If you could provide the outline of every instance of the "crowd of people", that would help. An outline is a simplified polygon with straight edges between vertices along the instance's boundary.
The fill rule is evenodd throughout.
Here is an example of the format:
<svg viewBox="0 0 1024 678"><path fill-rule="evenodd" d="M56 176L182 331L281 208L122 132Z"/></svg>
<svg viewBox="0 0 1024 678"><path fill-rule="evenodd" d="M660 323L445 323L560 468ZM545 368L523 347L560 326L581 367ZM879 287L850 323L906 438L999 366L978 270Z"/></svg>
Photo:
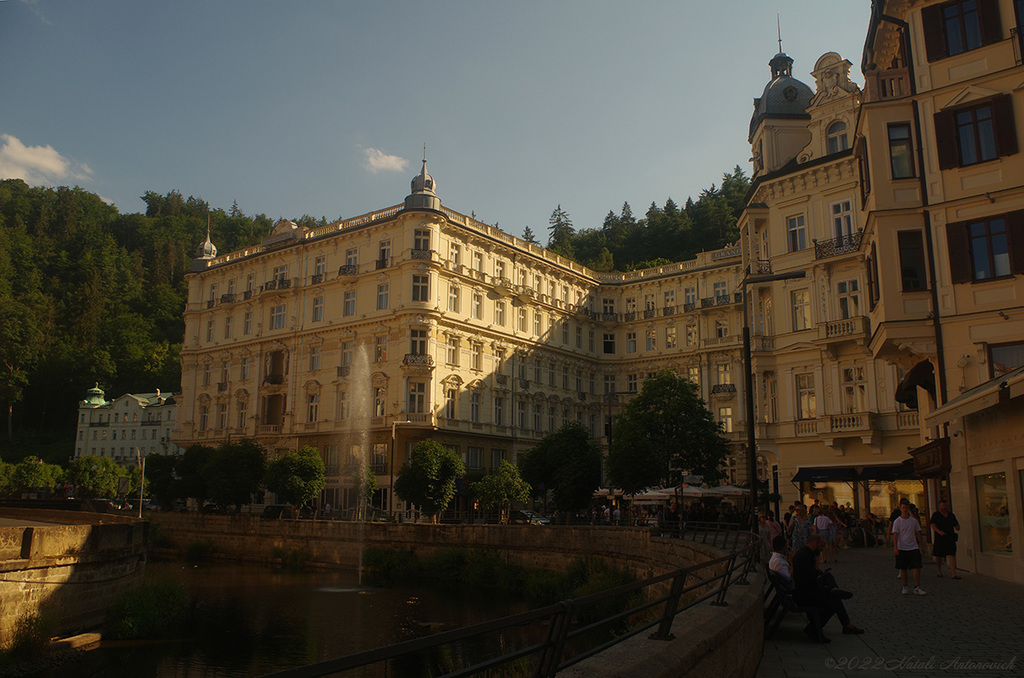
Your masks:
<svg viewBox="0 0 1024 678"><path fill-rule="evenodd" d="M859 521L854 520L852 510L837 503L823 506L816 502L809 507L798 502L790 506L780 523L771 511L759 515L758 531L760 536L762 561L766 563L776 585L792 596L796 604L817 609L818 625L811 619L804 631L813 641L830 642L824 634L824 626L834 616L839 620L844 634L858 634L864 631L852 624L843 602L854 595L840 588L829 568L821 569L820 565L838 562L840 550L852 546L891 545L902 594L926 595L920 584L926 543L917 507L904 497L885 523L866 510ZM958 579L955 560L957 536L960 526L947 501L943 498L928 523L933 535L932 555L937 567L937 576L943 577L943 564L948 564L951 578Z"/></svg>

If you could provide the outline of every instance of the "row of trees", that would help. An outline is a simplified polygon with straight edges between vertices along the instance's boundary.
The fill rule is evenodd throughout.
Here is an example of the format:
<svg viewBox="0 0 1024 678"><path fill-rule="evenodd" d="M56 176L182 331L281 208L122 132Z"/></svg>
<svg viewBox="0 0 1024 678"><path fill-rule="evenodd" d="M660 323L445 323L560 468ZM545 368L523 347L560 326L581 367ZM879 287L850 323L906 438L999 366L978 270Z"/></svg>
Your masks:
<svg viewBox="0 0 1024 678"><path fill-rule="evenodd" d="M723 174L721 185L703 190L697 199L688 198L681 209L670 197L661 208L653 201L643 217L636 219L628 202L623 204L619 214L609 211L600 228L576 229L568 213L559 205L551 215L548 228L549 234L547 248L598 271L626 271L692 259L697 253L729 246L739 240L737 221L745 205L750 182L741 168L737 165L731 173ZM651 252L659 253L657 258L652 258ZM533 238L531 231L526 237Z"/></svg>
<svg viewBox="0 0 1024 678"><path fill-rule="evenodd" d="M700 475L709 483L722 478L721 466L728 451L728 443L693 383L668 370L649 377L615 423L613 440L607 460L608 481L630 495L654 486L669 486L681 483L684 474ZM504 461L496 471L468 489L486 508L501 509L504 520L511 504L526 502L530 496L549 496L556 509L567 517L591 504L594 491L601 486L602 455L597 443L582 424L573 421L548 436L521 458L518 467ZM444 510L455 496L457 479L466 473L459 455L430 439L414 446L409 465L399 472L395 488L398 495L432 515Z"/></svg>
<svg viewBox="0 0 1024 678"><path fill-rule="evenodd" d="M609 482L632 495L653 486L670 486L681 482L683 473L700 475L710 483L722 477L720 468L728 450L727 441L693 383L668 370L649 377L614 424L612 445L605 463ZM146 490L166 507L190 497L202 505L209 501L225 508L249 505L262 487L275 493L280 500L298 507L310 503L325 486L325 468L317 448L306 446L269 461L267 451L256 441L244 439L213 447L193 445L180 456L151 455L146 461ZM555 508L567 517L589 506L602 480L602 452L583 424L571 422L547 436L520 459L518 466L506 461L480 480L466 485L466 493L484 508L500 511L504 521L513 505L527 503L531 497L549 497ZM79 497L114 497L120 478L128 477L130 492L137 492L140 474L138 469L127 470L108 457L83 457L74 459L66 470L31 456L17 464L0 463L0 495L29 490L56 492L65 482L73 484ZM457 494L457 481L466 476L466 468L458 454L430 438L414 445L409 462L396 475L395 494L431 516L445 510ZM376 478L364 467L351 480L366 500L377 490Z"/></svg>

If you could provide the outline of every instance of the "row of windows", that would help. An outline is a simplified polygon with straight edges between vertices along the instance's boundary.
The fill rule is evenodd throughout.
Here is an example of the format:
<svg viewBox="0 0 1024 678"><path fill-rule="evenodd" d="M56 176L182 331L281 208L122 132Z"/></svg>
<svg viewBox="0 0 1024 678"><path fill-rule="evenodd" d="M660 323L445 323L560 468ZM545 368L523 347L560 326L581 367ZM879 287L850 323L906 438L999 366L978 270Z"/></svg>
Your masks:
<svg viewBox="0 0 1024 678"><path fill-rule="evenodd" d="M137 432L142 432L138 437L141 440L156 440L158 431L154 428L141 428L139 429L120 429L109 429L111 440L118 440L120 435L120 440L135 440ZM92 429L92 440L107 440L108 436L108 429L104 428L100 429ZM79 429L78 434L78 440L84 440L86 433L83 429ZM165 437L169 436L169 431L165 430L163 433ZM146 434L151 430L152 434Z"/></svg>

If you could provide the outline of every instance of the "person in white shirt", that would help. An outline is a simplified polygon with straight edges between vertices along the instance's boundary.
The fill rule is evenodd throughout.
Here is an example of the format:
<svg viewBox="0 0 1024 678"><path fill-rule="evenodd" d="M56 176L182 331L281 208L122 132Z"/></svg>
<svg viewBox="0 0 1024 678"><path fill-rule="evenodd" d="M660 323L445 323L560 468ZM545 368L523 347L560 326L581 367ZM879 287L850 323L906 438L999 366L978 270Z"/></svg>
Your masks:
<svg viewBox="0 0 1024 678"><path fill-rule="evenodd" d="M922 563L921 548L920 543L923 538L921 527L919 521L911 515L909 502L904 498L900 504L900 516L895 519L892 524L893 544L896 568L900 570L900 577L902 584L902 594L908 594L908 581L907 570L913 570L914 595L926 595L925 591L920 588L920 578Z"/></svg>
<svg viewBox="0 0 1024 678"><path fill-rule="evenodd" d="M769 569L774 573L792 589L792 566L786 554L788 547L788 541L785 536L780 535L774 538L772 544L773 551L768 564Z"/></svg>

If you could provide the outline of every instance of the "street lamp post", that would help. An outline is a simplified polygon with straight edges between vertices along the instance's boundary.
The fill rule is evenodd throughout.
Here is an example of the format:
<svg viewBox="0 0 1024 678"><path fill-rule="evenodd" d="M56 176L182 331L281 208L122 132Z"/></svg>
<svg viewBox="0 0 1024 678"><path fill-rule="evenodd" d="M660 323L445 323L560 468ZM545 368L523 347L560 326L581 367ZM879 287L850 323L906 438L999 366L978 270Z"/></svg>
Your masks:
<svg viewBox="0 0 1024 678"><path fill-rule="evenodd" d="M390 484L388 498L388 511L389 515L393 515L395 474L394 465L395 459L396 437L396 426L413 423L408 420L402 422L396 421L392 421L391 451L389 468L390 476Z"/></svg>
<svg viewBox="0 0 1024 678"><path fill-rule="evenodd" d="M806 276L805 271L799 270L786 273L750 275L749 266L742 282L743 318L743 357L745 373L744 381L747 429L747 447L748 481L750 489L751 513L757 509L757 472L753 378L747 285L781 280L800 279ZM757 530L757 521L752 521L752 529Z"/></svg>

